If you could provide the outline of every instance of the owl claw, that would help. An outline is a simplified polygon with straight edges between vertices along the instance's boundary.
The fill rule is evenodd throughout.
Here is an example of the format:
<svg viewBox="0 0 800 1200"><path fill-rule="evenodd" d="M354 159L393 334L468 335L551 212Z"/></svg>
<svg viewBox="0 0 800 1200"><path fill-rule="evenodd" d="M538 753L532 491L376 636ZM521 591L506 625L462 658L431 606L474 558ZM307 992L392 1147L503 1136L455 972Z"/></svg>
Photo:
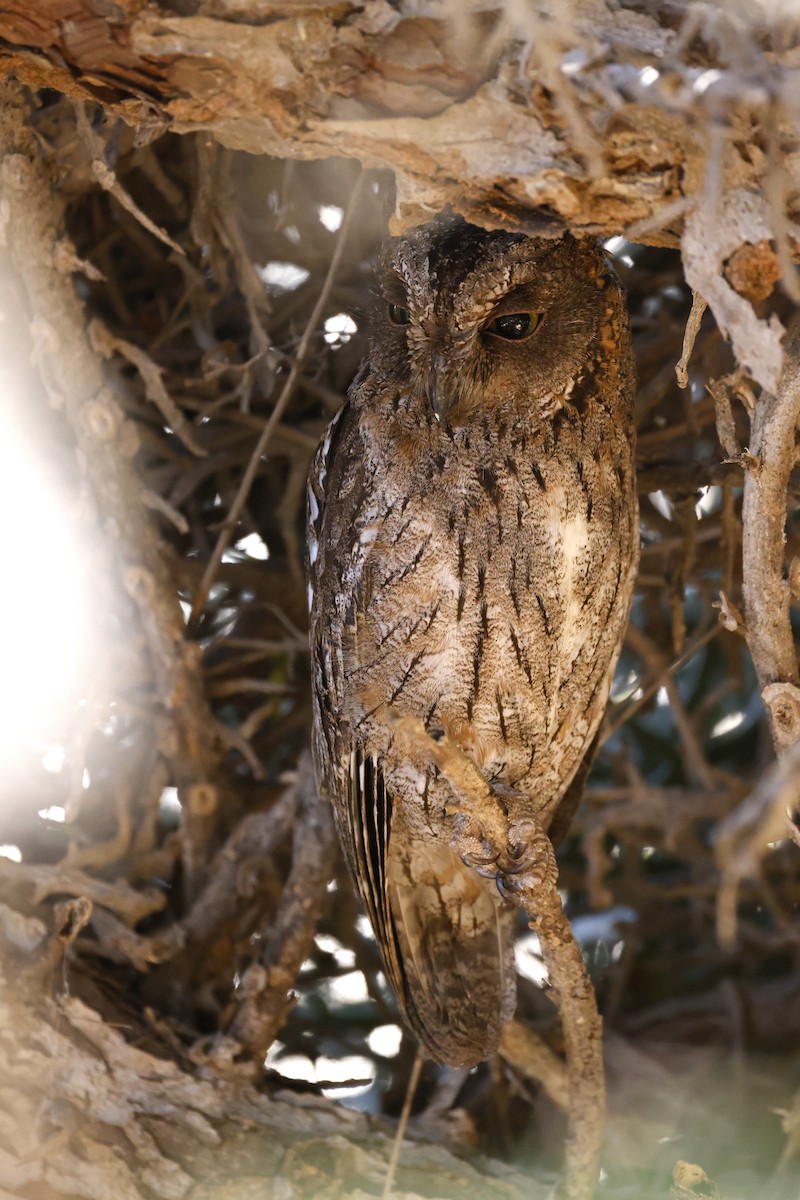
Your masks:
<svg viewBox="0 0 800 1200"><path fill-rule="evenodd" d="M507 851L497 859L497 886L502 895L507 899L521 898L530 893L541 895L543 890L549 891L555 888L557 881L557 867L551 842L539 823L529 819L510 826Z"/></svg>
<svg viewBox="0 0 800 1200"><path fill-rule="evenodd" d="M497 855L486 838L478 821L460 812L455 818L453 844L465 865L473 869L482 876L492 878L497 874L496 867Z"/></svg>
<svg viewBox="0 0 800 1200"><path fill-rule="evenodd" d="M499 852L490 844L477 820L461 814L456 820L453 843L465 865L485 877L494 879L503 898L519 902L527 895L534 893L541 896L543 890L549 891L556 887L557 868L551 842L538 822L531 820L517 822L509 828L506 850Z"/></svg>

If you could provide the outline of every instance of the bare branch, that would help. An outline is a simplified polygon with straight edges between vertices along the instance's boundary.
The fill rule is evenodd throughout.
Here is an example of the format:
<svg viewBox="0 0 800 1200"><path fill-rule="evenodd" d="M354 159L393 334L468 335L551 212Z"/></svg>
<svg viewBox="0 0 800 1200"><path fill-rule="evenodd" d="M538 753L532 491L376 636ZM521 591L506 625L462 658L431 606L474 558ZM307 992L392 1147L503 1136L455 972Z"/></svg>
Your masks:
<svg viewBox="0 0 800 1200"><path fill-rule="evenodd" d="M787 338L785 366L774 394L764 390L757 402L752 420L750 449L758 468L745 471L742 513L743 533L743 592L746 635L768 713L776 750L783 752L800 737L800 675L790 616L791 592L787 581L785 560L787 487L797 454L797 429L800 416L800 325L795 325Z"/></svg>

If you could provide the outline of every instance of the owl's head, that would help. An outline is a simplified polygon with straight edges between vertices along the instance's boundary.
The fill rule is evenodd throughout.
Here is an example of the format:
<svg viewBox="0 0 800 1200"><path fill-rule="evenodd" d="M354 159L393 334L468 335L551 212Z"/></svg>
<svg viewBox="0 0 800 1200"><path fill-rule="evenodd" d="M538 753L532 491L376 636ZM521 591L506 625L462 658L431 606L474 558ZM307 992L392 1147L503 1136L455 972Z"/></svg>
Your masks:
<svg viewBox="0 0 800 1200"><path fill-rule="evenodd" d="M619 306L619 291L596 244L570 237L554 240L480 229L459 218L442 217L399 238L387 240L381 258L379 308L370 361L432 407L438 419L452 425L462 425L492 404L514 412L535 409L544 415L558 408L576 380L602 352L600 334L610 302Z"/></svg>

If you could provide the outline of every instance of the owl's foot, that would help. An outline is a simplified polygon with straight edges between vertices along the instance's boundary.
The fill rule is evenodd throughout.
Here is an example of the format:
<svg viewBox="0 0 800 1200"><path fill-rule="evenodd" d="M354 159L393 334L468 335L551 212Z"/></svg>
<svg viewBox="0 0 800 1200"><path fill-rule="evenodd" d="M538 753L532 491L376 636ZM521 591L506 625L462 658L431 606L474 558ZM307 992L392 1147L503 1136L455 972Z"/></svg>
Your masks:
<svg viewBox="0 0 800 1200"><path fill-rule="evenodd" d="M395 739L404 742L409 759L421 766L435 765L452 790L452 797L446 807L447 815L453 818L451 845L466 865L485 877L494 878L502 895L528 911L537 911L544 895L556 890L557 870L552 843L536 818L528 818L509 824L497 795L462 748L443 731L427 729L418 718L398 716L387 709L385 718L391 725Z"/></svg>
<svg viewBox="0 0 800 1200"><path fill-rule="evenodd" d="M455 816L451 841L451 846L459 855L464 864L484 877L495 878L497 873L498 850L487 837L479 819L459 810Z"/></svg>
<svg viewBox="0 0 800 1200"><path fill-rule="evenodd" d="M485 877L494 878L501 894L527 910L538 907L543 894L555 889L557 881L557 867L551 842L539 823L533 819L519 821L509 826L502 847L492 844L477 818L460 813L455 818L452 844L466 865Z"/></svg>
<svg viewBox="0 0 800 1200"><path fill-rule="evenodd" d="M535 909L537 896L540 902L543 893L549 893L556 888L558 872L554 851L550 839L538 821L529 819L517 822L509 827L507 851L497 860L497 886L503 896L517 902L529 912L532 902Z"/></svg>

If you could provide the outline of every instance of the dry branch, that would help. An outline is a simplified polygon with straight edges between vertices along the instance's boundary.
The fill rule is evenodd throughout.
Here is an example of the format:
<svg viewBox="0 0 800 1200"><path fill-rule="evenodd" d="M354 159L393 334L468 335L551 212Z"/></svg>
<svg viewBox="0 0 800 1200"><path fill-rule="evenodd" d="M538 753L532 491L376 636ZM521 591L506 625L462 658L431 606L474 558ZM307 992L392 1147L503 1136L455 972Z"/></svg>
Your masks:
<svg viewBox="0 0 800 1200"><path fill-rule="evenodd" d="M545 208L573 226L613 232L636 221L666 230L705 187L708 117L738 133L769 98L791 88L792 62L782 45L780 24L762 29L737 12L711 9L704 29L693 22L691 10L663 1L642 12L602 2L545 5L537 14L501 3L395 5L338 0L312 5L268 5L269 22L259 8L239 7L226 18L218 7L190 16L153 5L118 4L111 20L99 0L71 3L69 33L60 25L58 5L31 10L24 0L10 0L0 20L0 36L6 40L5 69L37 87L45 84L90 101L101 91L104 105L140 128L203 129L231 147L281 156L316 157L342 154L397 171L399 210L406 221L437 211L448 203L480 219L525 223L531 209ZM748 158L734 136L721 139L719 171L726 187L761 187L762 160ZM737 73L747 69L752 90L742 96ZM512 110L508 100L518 94L525 102ZM690 66L685 51L693 42Z"/></svg>
<svg viewBox="0 0 800 1200"><path fill-rule="evenodd" d="M789 815L800 807L800 743L795 742L784 749L782 756L762 778L752 794L718 825L715 841L715 850L721 876L717 905L717 922L720 941L726 948L733 945L736 928L736 901L738 889L745 878L757 878L761 863L772 843L779 842L786 837L790 827Z"/></svg>
<svg viewBox="0 0 800 1200"><path fill-rule="evenodd" d="M36 1191L88 1200L110 1195L121 1200L212 1200L282 1194L306 1194L309 1171L313 1172L315 1197L335 1197L352 1188L374 1193L382 1184L391 1143L390 1133L374 1130L372 1120L327 1101L282 1095L267 1098L238 1076L198 1078L125 1042L121 1034L77 1000L24 1006L5 990L0 1009L0 1071L4 1094L13 1089L15 1102L3 1107L3 1145L0 1149L0 1185L12 1193ZM422 1144L415 1145L414 1162L400 1171L399 1200L408 1193L418 1194L425 1178L440 1177L448 1187L492 1200L544 1200L547 1190L500 1164L464 1163L442 1148Z"/></svg>
<svg viewBox="0 0 800 1200"><path fill-rule="evenodd" d="M296 357L282 390L254 448L203 576L192 608L191 621L196 621L205 603L223 556L229 545L245 505L258 469L274 431L281 420L299 382L301 369L312 339L317 330L331 291L338 267L342 260L349 228L358 211L358 203L363 177L361 175L355 184L326 277L298 346Z"/></svg>
<svg viewBox="0 0 800 1200"><path fill-rule="evenodd" d="M800 739L800 675L790 616L791 591L786 577L785 548L786 540L787 490L790 475L797 462L797 431L800 418L800 325L795 325L787 338L785 367L775 392L763 391L752 416L750 448L752 462L745 472L742 518L743 528L743 592L747 642L753 658L777 751L784 751Z"/></svg>
<svg viewBox="0 0 800 1200"><path fill-rule="evenodd" d="M244 1047L254 1064L260 1064L275 1039L293 1001L291 990L309 953L324 903L334 857L335 837L331 809L318 797L309 754L305 754L298 765L297 798L292 865L282 896L279 910L266 937L260 962L251 964L242 978L230 1032Z"/></svg>

